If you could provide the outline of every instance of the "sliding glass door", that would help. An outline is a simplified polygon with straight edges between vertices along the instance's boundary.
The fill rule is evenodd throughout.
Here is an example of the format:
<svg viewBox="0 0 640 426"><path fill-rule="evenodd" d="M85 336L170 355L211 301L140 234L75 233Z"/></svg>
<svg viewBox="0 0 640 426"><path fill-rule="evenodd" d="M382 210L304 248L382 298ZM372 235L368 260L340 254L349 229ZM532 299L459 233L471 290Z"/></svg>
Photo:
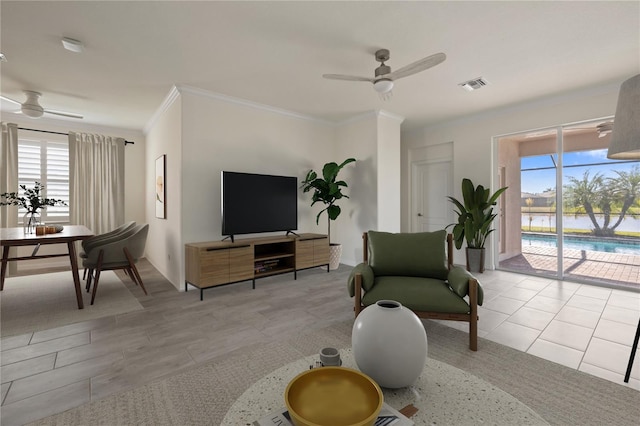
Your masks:
<svg viewBox="0 0 640 426"><path fill-rule="evenodd" d="M521 215L521 241L522 259L526 260L525 264L531 273L557 276L558 266L557 228L556 221L556 182L558 158L557 153L539 155L525 156L520 159L521 165L521 195L520 199Z"/></svg>
<svg viewBox="0 0 640 426"><path fill-rule="evenodd" d="M498 141L500 173L512 174L505 179L514 198L519 194L519 203L511 203L511 208L507 207L501 228L506 234L503 240L508 246L501 247L499 268L538 275L601 283L625 287L640 287L640 162L612 160L606 158L612 124L608 119L501 137Z"/></svg>

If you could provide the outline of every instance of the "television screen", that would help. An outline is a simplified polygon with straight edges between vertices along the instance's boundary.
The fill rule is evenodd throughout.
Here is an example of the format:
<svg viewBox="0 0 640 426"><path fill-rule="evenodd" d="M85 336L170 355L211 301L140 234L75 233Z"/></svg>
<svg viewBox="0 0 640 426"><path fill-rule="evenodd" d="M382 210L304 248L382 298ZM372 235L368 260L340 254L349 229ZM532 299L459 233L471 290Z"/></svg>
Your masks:
<svg viewBox="0 0 640 426"><path fill-rule="evenodd" d="M293 231L297 229L297 201L298 185L296 177L279 176L245 173L222 171L221 177L222 211L222 235L230 235L282 231Z"/></svg>

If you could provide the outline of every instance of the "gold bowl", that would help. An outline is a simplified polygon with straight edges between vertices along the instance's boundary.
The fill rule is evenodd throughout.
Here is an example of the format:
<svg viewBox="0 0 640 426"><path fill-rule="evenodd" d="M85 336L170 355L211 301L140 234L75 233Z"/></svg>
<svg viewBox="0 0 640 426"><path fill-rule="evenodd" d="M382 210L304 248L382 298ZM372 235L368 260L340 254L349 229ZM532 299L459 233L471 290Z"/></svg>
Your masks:
<svg viewBox="0 0 640 426"><path fill-rule="evenodd" d="M358 371L342 367L321 367L308 370L295 377L288 385L285 391L284 397L286 405L294 425L299 426L365 426L374 425L383 404L383 395L379 386L368 376Z"/></svg>

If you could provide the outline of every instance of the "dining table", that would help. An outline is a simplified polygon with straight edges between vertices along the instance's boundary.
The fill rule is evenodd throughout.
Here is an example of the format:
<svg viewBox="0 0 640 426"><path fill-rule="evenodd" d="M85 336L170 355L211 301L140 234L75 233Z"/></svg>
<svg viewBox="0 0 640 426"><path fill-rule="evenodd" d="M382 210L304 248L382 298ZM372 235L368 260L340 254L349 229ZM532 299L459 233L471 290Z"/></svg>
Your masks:
<svg viewBox="0 0 640 426"><path fill-rule="evenodd" d="M76 294L78 309L83 309L84 307L78 270L78 261L75 246L75 242L88 238L94 235L92 231L86 227L81 225L65 225L60 232L39 234L26 232L24 227L0 228L0 246L2 246L1 276L0 291L4 289L5 280L8 262L26 260L47 258L69 256L70 260L72 276ZM68 253L43 254L38 255L38 251L42 245L49 245L52 244L67 244ZM9 257L11 247L20 247L22 246L35 246L31 254L26 256L21 256Z"/></svg>

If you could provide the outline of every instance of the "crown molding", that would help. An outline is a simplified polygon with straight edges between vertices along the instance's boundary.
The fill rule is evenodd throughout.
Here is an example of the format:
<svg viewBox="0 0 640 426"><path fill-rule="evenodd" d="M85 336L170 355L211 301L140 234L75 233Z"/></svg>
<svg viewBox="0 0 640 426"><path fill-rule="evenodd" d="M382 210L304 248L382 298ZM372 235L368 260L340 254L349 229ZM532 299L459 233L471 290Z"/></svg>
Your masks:
<svg viewBox="0 0 640 426"><path fill-rule="evenodd" d="M325 125L334 125L334 123L330 121L312 116L284 109L271 106L240 98L230 96L190 86L182 85L178 85L177 90L181 93L185 93L208 98L231 104L238 105L269 112L285 116L303 120L310 121Z"/></svg>
<svg viewBox="0 0 640 426"><path fill-rule="evenodd" d="M351 117L345 120L338 122L334 123L334 126L339 127L339 126L351 124L359 121L364 120L371 118L378 118L383 117L393 119L399 122L399 124L403 122L405 118L396 114L383 110L372 110Z"/></svg>
<svg viewBox="0 0 640 426"><path fill-rule="evenodd" d="M376 112L379 117L383 117L392 119L398 121L400 125L405 119L405 117L383 110L376 110Z"/></svg>
<svg viewBox="0 0 640 426"><path fill-rule="evenodd" d="M358 114L344 120L336 122L332 124L337 127L354 123L360 121L372 118L377 118L378 114L376 110L371 110L373 111L368 111L364 113Z"/></svg>
<svg viewBox="0 0 640 426"><path fill-rule="evenodd" d="M231 104L238 105L269 112L289 117L313 122L332 127L337 127L373 117L377 118L382 117L393 119L401 123L406 119L396 114L383 110L374 110L359 114L342 121L336 122L268 105L259 103L245 99L230 96L187 85L174 85L151 118L144 127L143 131L146 136L150 130L156 123L159 118L173 103L182 94L189 94L204 97Z"/></svg>
<svg viewBox="0 0 640 426"><path fill-rule="evenodd" d="M149 132L155 125L162 114L168 110L169 108L175 101L179 97L180 93L178 87L174 85L171 88L169 92L163 101L156 110L149 120L145 125L143 129L143 134L146 136Z"/></svg>

